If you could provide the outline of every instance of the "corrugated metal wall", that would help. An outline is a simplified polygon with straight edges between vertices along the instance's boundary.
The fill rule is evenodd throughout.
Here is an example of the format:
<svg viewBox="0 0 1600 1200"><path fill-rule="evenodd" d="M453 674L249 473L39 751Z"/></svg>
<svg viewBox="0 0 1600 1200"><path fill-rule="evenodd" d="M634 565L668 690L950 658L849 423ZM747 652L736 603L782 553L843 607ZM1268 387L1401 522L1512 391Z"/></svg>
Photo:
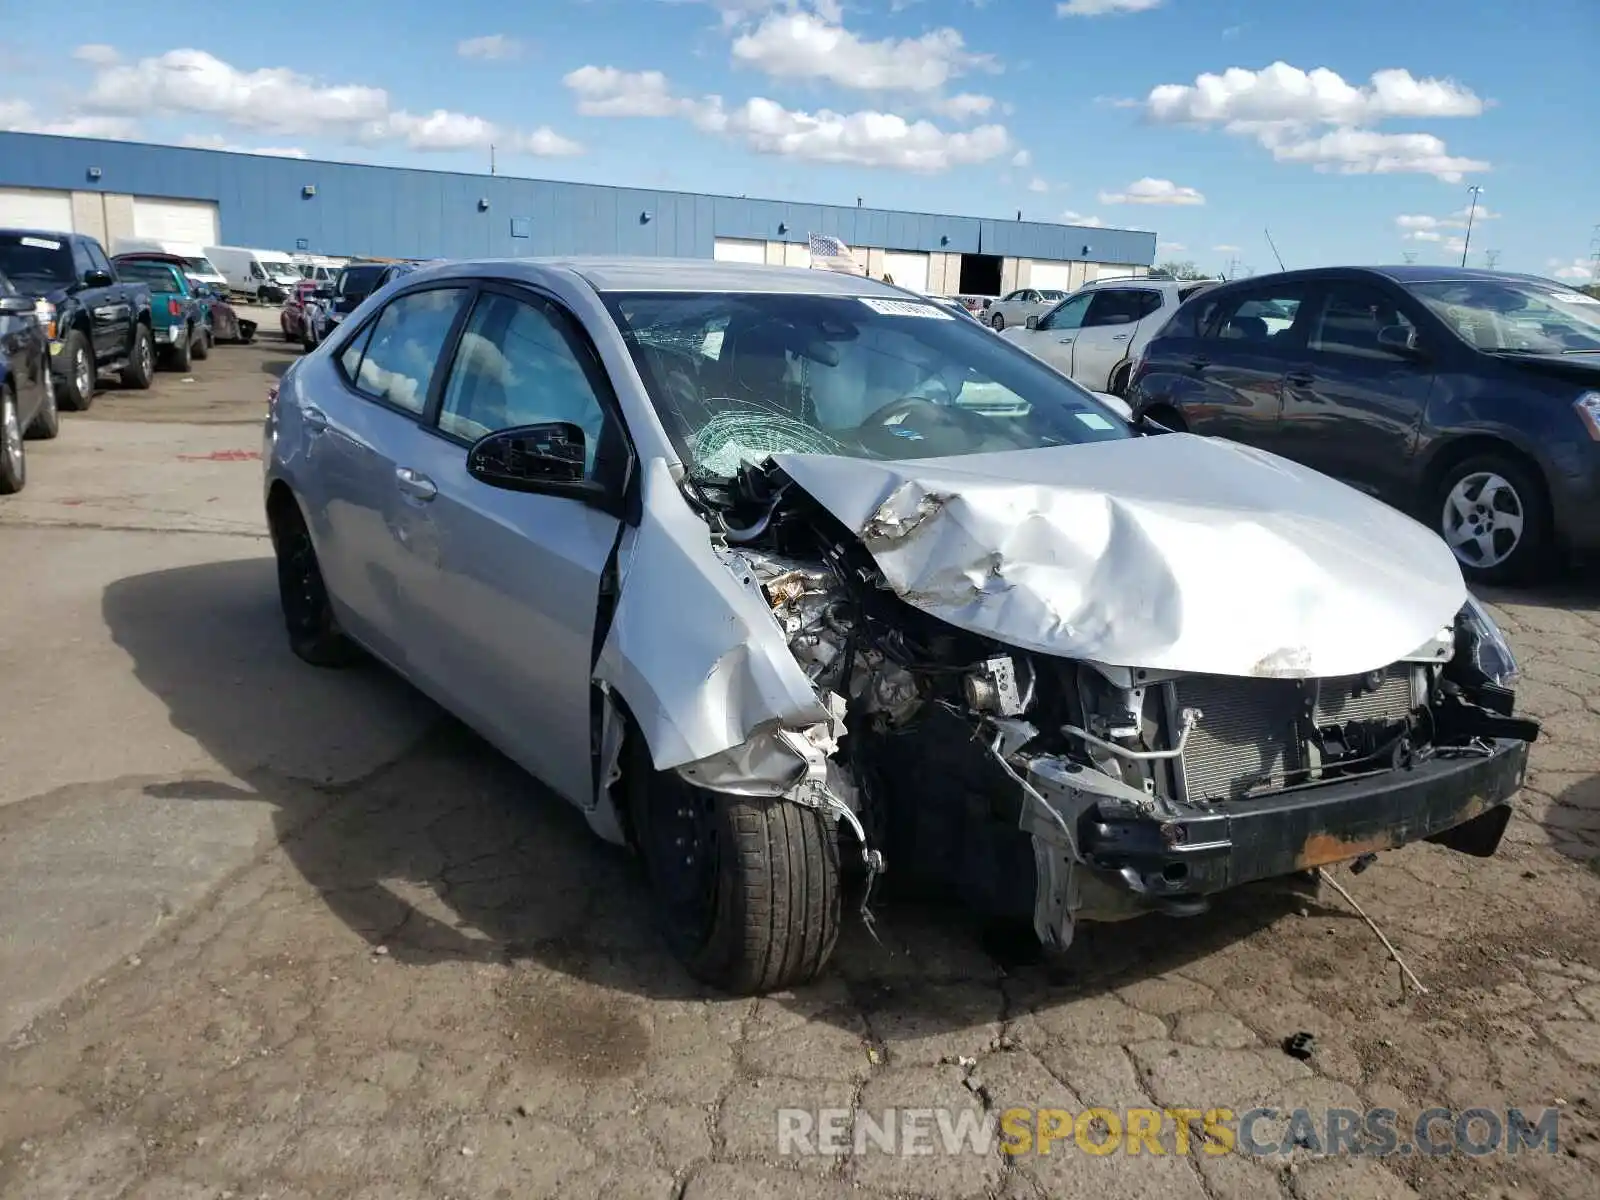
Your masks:
<svg viewBox="0 0 1600 1200"><path fill-rule="evenodd" d="M832 233L852 246L1149 265L1155 260L1155 233L831 206L277 158L217 151L0 132L0 185L207 200L218 204L226 244L341 254L404 257L571 254L669 255L710 258L716 236L804 242L809 232Z"/></svg>

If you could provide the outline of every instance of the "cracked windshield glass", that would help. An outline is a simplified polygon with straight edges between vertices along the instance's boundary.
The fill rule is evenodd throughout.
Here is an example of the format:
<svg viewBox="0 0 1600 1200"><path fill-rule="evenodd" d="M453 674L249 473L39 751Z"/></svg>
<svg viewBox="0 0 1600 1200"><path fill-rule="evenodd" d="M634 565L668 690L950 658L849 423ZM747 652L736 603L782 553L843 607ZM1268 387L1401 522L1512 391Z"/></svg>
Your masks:
<svg viewBox="0 0 1600 1200"><path fill-rule="evenodd" d="M1049 447L1130 437L1126 422L1086 391L1037 361L1015 354L982 328L928 302L873 297L761 294L634 293L607 298L653 402L684 459L698 475L726 477L775 453L811 453L875 459L929 458Z"/></svg>

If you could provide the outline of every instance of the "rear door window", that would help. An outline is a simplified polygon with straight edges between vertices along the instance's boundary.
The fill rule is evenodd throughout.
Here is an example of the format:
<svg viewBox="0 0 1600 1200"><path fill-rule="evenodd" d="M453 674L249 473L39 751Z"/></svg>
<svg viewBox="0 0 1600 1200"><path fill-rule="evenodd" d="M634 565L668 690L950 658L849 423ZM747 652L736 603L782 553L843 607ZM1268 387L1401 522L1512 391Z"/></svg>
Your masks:
<svg viewBox="0 0 1600 1200"><path fill-rule="evenodd" d="M1223 342L1237 342L1270 347L1285 347L1304 342L1304 323L1301 318L1307 291L1305 285L1284 284L1273 287L1243 290L1211 304L1204 336Z"/></svg>
<svg viewBox="0 0 1600 1200"><path fill-rule="evenodd" d="M1144 297L1154 294L1127 289L1108 288L1096 292L1083 322L1085 328L1122 325L1137 322L1146 312ZM1159 296L1155 298L1159 305Z"/></svg>

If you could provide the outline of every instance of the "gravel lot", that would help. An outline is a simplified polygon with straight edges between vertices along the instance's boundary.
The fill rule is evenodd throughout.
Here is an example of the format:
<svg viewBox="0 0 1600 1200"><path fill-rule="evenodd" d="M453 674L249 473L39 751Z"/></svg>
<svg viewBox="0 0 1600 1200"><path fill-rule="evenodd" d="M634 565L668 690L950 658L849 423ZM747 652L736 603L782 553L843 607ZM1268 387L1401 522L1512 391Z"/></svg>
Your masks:
<svg viewBox="0 0 1600 1200"><path fill-rule="evenodd" d="M257 346L221 347L188 378L163 373L151 393L107 391L53 443L30 443L30 487L0 508L0 550L7 565L0 839L0 1196L81 1200L474 1197L1211 1197L1586 1197L1600 1192L1600 580L1490 597L1524 662L1523 706L1546 723L1506 846L1486 862L1423 845L1392 853L1359 877L1337 872L1431 990L1407 996L1380 943L1332 892L1311 899L1256 889L1201 917L1087 931L1070 962L1002 966L960 914L910 906L879 909L880 947L851 923L825 982L758 1002L709 996L680 972L650 929L650 906L632 865L480 741L380 669L313 672L284 648L259 508L259 420L266 389L294 356L268 312ZM779 1159L774 1114L781 1107L987 1106L1128 1107L1562 1107L1557 1155L1250 1159L1235 1152L1093 1157L1062 1144L1053 1155ZM1279 1048L1297 1030L1316 1035L1308 1062Z"/></svg>

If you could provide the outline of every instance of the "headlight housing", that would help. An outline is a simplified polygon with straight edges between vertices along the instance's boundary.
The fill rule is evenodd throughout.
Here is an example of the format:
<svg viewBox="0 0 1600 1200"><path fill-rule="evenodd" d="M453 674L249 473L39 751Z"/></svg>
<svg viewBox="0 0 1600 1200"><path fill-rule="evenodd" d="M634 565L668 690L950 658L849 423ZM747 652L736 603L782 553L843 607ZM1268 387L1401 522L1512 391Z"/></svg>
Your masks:
<svg viewBox="0 0 1600 1200"><path fill-rule="evenodd" d="M1574 402L1573 408L1582 421L1591 438L1596 441L1600 441L1600 391L1585 391Z"/></svg>
<svg viewBox="0 0 1600 1200"><path fill-rule="evenodd" d="M1468 600L1456 617L1457 654L1495 685L1507 689L1513 688L1521 675L1511 647L1501 630L1479 601L1469 594Z"/></svg>

